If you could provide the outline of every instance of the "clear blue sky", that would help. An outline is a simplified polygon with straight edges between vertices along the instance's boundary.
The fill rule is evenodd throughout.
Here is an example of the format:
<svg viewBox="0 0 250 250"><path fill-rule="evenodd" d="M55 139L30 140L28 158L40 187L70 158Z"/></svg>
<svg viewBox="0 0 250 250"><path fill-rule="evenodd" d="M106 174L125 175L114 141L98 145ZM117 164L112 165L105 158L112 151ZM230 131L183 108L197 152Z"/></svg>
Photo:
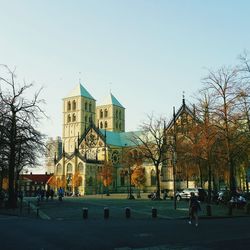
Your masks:
<svg viewBox="0 0 250 250"><path fill-rule="evenodd" d="M56 0L30 1L26 0L8 1L1 0L0 31L0 63L5 64L12 68L16 66L19 79L24 79L29 82L34 81L37 88L44 85L43 96L47 104L45 108L50 120L44 122L42 131L50 136L61 136L62 130L62 100L77 84L80 76L85 87L97 101L101 101L109 92L111 82L112 92L126 109L126 130L136 130L146 115L152 112L170 117L173 105L177 107L181 104L182 94L184 90L187 101L192 101L191 96L201 87L200 79L206 75L206 68L215 68L225 65L232 65L237 63L237 56L245 49L250 50L250 1L212 0L203 1L153 0L102 0L76 1Z"/></svg>

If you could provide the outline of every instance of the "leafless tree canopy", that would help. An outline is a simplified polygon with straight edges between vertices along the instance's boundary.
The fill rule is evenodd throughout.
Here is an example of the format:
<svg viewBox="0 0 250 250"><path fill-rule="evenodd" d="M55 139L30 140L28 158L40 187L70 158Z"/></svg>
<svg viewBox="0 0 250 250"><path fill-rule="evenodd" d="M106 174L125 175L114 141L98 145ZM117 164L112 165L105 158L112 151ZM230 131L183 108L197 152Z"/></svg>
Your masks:
<svg viewBox="0 0 250 250"><path fill-rule="evenodd" d="M40 106L45 102L39 98L40 90L34 94L31 100L26 97L27 93L33 86L33 84L18 84L16 81L15 71L10 70L6 65L1 65L0 84L1 82L0 95L0 103L1 107L0 114L1 119L0 124L0 134L1 138L0 149L0 156L2 168L3 169L2 173L8 174L9 186L9 202L10 206L15 206L15 201L14 186L14 182L18 180L19 172L25 167L33 167L38 165L39 156L43 153L44 145L44 136L36 128L39 123L41 118L45 116L44 112Z"/></svg>

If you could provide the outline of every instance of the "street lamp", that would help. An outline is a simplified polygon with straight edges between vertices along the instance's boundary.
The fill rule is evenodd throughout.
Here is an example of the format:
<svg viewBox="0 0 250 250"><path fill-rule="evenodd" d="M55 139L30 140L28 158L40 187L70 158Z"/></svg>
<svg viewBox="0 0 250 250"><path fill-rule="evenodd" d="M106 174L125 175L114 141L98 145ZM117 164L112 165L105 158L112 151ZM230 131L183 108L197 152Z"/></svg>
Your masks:
<svg viewBox="0 0 250 250"><path fill-rule="evenodd" d="M128 199L135 199L135 198L132 193L131 177L132 173L131 171L131 167L129 166L128 168L127 175L129 179L129 188Z"/></svg>

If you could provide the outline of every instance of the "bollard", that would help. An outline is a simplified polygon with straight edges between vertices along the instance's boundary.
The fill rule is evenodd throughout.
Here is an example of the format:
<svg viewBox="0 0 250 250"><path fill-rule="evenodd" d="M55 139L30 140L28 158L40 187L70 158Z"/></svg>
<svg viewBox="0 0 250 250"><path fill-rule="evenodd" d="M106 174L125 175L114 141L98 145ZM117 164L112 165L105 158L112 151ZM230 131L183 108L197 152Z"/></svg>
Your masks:
<svg viewBox="0 0 250 250"><path fill-rule="evenodd" d="M30 201L28 201L28 214L30 214Z"/></svg>
<svg viewBox="0 0 250 250"><path fill-rule="evenodd" d="M211 206L212 205L208 205L206 206L207 216L211 216L212 215Z"/></svg>
<svg viewBox="0 0 250 250"><path fill-rule="evenodd" d="M131 209L128 207L126 207L125 210L125 214L126 218L130 218L131 216Z"/></svg>
<svg viewBox="0 0 250 250"><path fill-rule="evenodd" d="M104 218L107 219L109 218L109 209L110 208L106 207L104 209Z"/></svg>
<svg viewBox="0 0 250 250"><path fill-rule="evenodd" d="M157 209L153 207L152 208L152 218L156 218L157 216Z"/></svg>
<svg viewBox="0 0 250 250"><path fill-rule="evenodd" d="M39 208L37 208L37 217L39 217Z"/></svg>
<svg viewBox="0 0 250 250"><path fill-rule="evenodd" d="M84 208L83 207L82 212L83 219L87 219L88 217L88 208Z"/></svg>

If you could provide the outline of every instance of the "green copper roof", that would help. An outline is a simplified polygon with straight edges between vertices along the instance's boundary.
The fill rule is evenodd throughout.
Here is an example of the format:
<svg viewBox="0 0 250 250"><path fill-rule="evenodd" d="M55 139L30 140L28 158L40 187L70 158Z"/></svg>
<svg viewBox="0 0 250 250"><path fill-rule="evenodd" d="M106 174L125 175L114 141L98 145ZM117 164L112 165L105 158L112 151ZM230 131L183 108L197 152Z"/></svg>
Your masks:
<svg viewBox="0 0 250 250"><path fill-rule="evenodd" d="M124 108L121 104L111 92L107 97L101 104L102 105L109 105L111 104L119 107Z"/></svg>
<svg viewBox="0 0 250 250"><path fill-rule="evenodd" d="M84 97L95 100L85 88L79 83L71 92L67 97L83 96Z"/></svg>
<svg viewBox="0 0 250 250"><path fill-rule="evenodd" d="M139 131L131 132L118 132L106 131L106 143L109 145L124 147L125 146L135 146L135 145L131 139L132 139L135 134L138 136L140 133ZM105 135L105 130L101 129L100 128L100 132L104 135Z"/></svg>

